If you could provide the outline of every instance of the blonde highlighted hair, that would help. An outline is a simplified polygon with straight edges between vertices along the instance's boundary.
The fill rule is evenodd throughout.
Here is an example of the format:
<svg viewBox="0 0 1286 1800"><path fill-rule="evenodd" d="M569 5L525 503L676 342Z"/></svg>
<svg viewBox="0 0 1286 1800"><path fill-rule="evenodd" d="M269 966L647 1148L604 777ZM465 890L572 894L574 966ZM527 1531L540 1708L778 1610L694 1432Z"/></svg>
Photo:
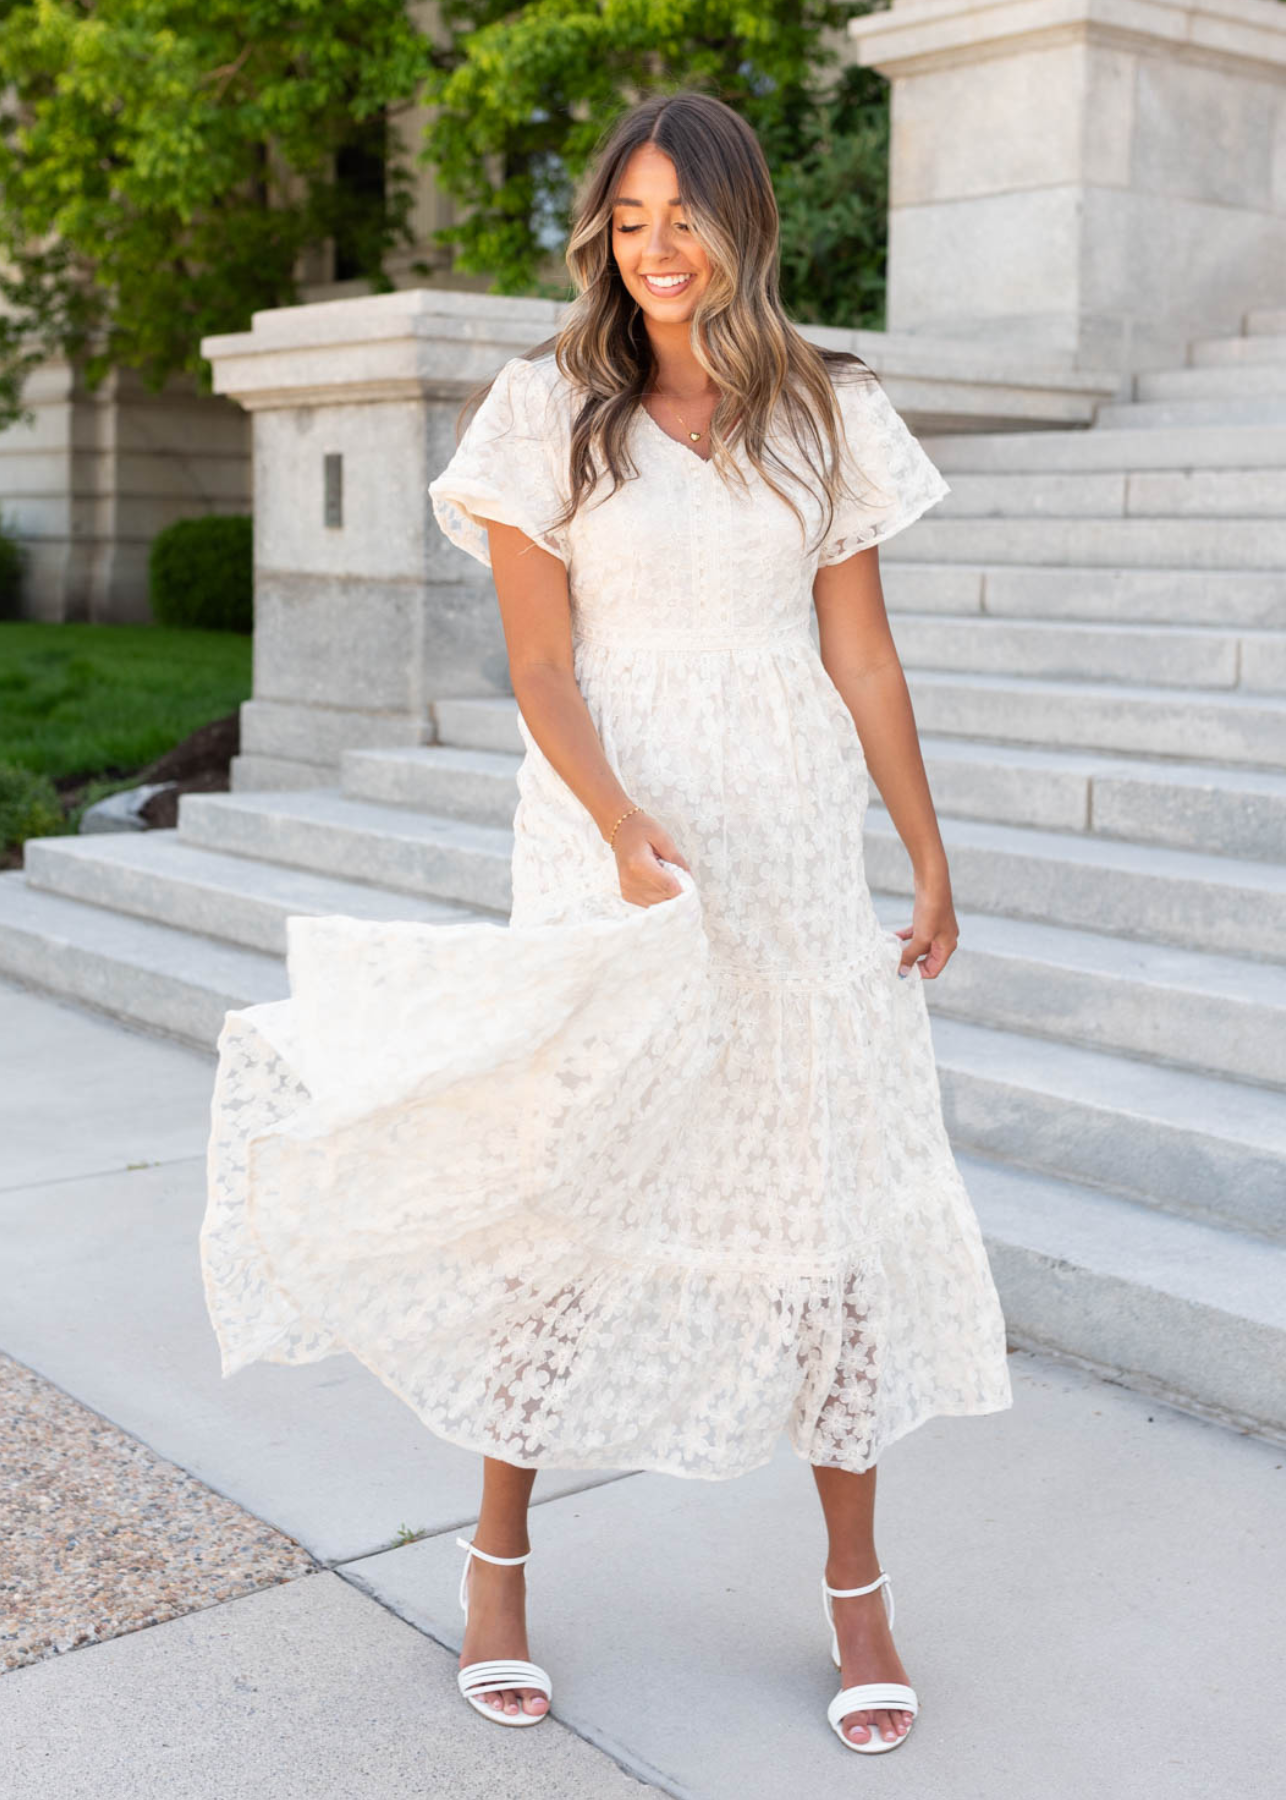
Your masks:
<svg viewBox="0 0 1286 1800"><path fill-rule="evenodd" d="M838 499L849 491L840 473L843 427L834 390L835 376L875 383L877 376L858 356L813 345L786 316L779 293L779 213L764 152L750 125L728 105L698 90L654 94L633 105L609 127L577 193L566 259L577 293L558 331L525 355L532 362L552 352L560 371L582 398L571 428L568 476L569 502L554 524L566 526L606 470L612 492L638 473L627 448L628 432L655 368L641 309L622 281L612 249L612 214L622 172L634 150L653 143L673 161L687 218L709 260L710 276L690 319L692 352L720 393L709 427L712 459L724 479L746 484L732 453L739 445L758 473L804 523L800 509L778 476L802 480L822 499L827 535ZM777 456L769 434L783 422L804 469ZM460 412L460 426L489 390L489 382L469 396Z"/></svg>

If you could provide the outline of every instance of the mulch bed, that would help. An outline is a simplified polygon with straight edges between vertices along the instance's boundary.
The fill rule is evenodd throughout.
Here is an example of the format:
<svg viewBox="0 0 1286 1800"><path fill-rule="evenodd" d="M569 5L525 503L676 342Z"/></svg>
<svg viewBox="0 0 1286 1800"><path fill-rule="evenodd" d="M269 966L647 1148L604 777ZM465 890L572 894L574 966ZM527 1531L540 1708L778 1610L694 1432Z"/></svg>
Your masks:
<svg viewBox="0 0 1286 1800"><path fill-rule="evenodd" d="M121 768L99 771L96 778L122 779L132 777L133 784L175 783L170 791L154 795L141 810L141 816L151 828L173 828L177 823L179 797L186 792L228 792L230 761L239 751L239 709L205 725L145 767L134 770ZM69 809L76 804L89 782L83 776L57 783L61 801Z"/></svg>

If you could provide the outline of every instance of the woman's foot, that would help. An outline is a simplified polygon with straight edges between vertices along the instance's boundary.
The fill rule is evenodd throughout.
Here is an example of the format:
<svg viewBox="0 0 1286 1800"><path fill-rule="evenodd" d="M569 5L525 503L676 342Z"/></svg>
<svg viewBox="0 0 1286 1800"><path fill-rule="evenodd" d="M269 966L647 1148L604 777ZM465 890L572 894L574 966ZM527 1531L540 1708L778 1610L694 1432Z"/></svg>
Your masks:
<svg viewBox="0 0 1286 1800"><path fill-rule="evenodd" d="M871 1593L844 1598L832 1598L831 1603L841 1659L841 1687L876 1682L910 1683L892 1640L882 1587ZM890 1743L905 1735L914 1715L904 1710L880 1710L849 1713L841 1720L841 1731L855 1743L867 1743L874 1733ZM829 1586L844 1588L864 1586L878 1577L878 1566L846 1568L827 1563L825 1578Z"/></svg>
<svg viewBox="0 0 1286 1800"><path fill-rule="evenodd" d="M468 1613L459 1666L486 1660L505 1658L530 1660L525 1621L525 1567L496 1565L475 1556L469 1558L467 1582ZM508 1713L542 1714L548 1709L548 1699L539 1689L514 1688L478 1695L480 1701Z"/></svg>

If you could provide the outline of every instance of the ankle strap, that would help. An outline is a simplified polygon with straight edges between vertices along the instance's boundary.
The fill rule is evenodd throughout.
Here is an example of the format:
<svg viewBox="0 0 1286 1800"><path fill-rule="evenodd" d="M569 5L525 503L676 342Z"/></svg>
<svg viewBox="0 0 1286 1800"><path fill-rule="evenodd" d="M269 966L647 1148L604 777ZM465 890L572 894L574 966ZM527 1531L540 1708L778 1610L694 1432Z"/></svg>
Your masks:
<svg viewBox="0 0 1286 1800"><path fill-rule="evenodd" d="M501 1557L482 1551L475 1545L458 1536L456 1540L457 1545L469 1551L474 1555L495 1564L504 1565L513 1565L525 1563L532 1554L532 1550L515 1557Z"/></svg>
<svg viewBox="0 0 1286 1800"><path fill-rule="evenodd" d="M869 1593L883 1585L890 1583L890 1577L884 1572L873 1582L865 1586L848 1589L839 1589L826 1585L826 1592L833 1597L853 1597Z"/></svg>

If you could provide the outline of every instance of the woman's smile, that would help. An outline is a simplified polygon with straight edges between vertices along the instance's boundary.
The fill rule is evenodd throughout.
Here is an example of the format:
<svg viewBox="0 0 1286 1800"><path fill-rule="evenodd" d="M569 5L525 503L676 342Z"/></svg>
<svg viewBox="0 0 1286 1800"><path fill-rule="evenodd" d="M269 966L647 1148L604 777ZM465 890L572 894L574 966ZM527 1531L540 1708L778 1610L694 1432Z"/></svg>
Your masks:
<svg viewBox="0 0 1286 1800"><path fill-rule="evenodd" d="M640 276L651 292L661 297L673 295L685 291L695 277L692 271L678 274L654 275Z"/></svg>

